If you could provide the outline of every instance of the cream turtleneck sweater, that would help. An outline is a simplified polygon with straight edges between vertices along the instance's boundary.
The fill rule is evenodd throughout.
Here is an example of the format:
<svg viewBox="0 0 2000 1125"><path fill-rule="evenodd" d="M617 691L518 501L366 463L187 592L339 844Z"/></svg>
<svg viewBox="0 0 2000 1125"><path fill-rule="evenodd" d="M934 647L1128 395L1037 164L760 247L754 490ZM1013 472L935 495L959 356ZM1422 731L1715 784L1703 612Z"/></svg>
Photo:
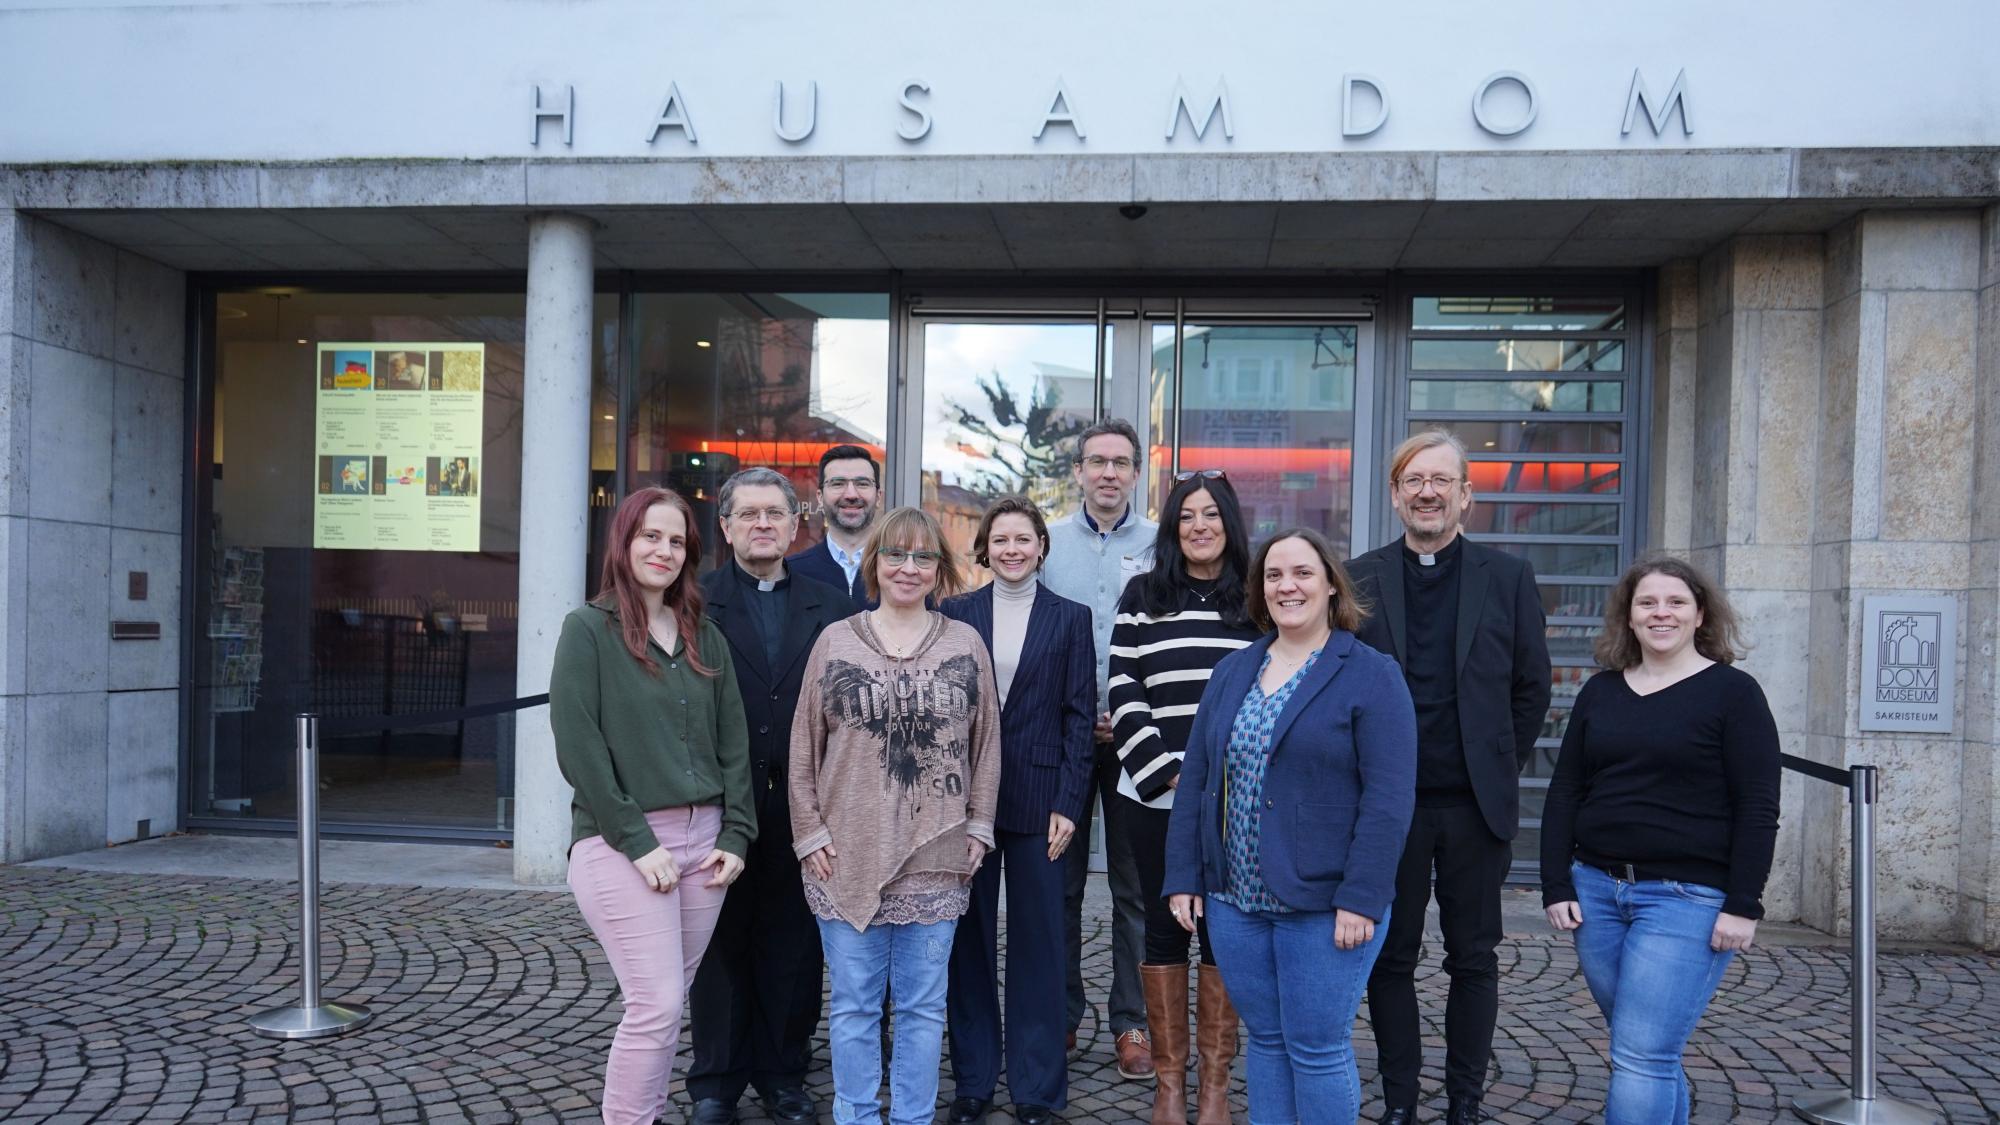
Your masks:
<svg viewBox="0 0 2000 1125"><path fill-rule="evenodd" d="M1011 582L995 574L994 583L993 659L1000 704L1004 707L1017 669L1036 592L1037 578L1032 575L1022 582Z"/></svg>

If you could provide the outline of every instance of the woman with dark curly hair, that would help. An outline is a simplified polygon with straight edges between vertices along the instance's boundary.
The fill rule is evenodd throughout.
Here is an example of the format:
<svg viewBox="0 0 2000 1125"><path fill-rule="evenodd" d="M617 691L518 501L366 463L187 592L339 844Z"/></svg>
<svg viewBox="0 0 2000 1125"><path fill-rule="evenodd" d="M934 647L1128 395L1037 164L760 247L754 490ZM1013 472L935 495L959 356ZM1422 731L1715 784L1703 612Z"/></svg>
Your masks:
<svg viewBox="0 0 2000 1125"><path fill-rule="evenodd" d="M1672 556L1653 556L1629 567L1610 597L1596 656L1606 671L1588 681L1576 698L1545 804L1541 867L1546 913L1553 927L1573 934L1579 964L1609 1028L1612 1074L1605 1113L1610 1125L1681 1125L1689 1119L1689 1098L1681 1053L1735 953L1750 948L1763 909L1759 900L1772 860L1778 821L1779 742L1774 720L1758 682L1732 665L1738 656L1735 618L1721 590L1693 565Z"/></svg>

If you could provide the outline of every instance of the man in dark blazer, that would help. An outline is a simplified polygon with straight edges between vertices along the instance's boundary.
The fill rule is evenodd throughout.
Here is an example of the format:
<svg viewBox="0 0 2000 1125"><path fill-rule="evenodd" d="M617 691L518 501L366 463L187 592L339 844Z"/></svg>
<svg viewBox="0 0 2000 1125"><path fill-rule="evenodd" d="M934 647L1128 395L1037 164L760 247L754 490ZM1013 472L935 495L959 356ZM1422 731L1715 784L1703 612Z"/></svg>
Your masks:
<svg viewBox="0 0 2000 1125"><path fill-rule="evenodd" d="M1406 439L1391 458L1389 497L1406 531L1399 540L1351 561L1347 569L1372 611L1358 638L1400 663L1413 700L1418 732L1416 810L1399 868L1390 929L1369 981L1369 1009L1378 1045L1388 1124L1405 1125L1416 1120L1422 1038L1414 982L1433 877L1450 983L1445 1019L1448 1125L1471 1125L1483 1118L1480 1106L1498 1008L1500 896L1519 825L1519 778L1543 724L1551 693L1544 613L1533 570L1524 560L1467 540L1459 531L1473 500L1465 448L1451 433L1433 429Z"/></svg>
<svg viewBox="0 0 2000 1125"><path fill-rule="evenodd" d="M803 896L800 867L792 852L786 777L790 734L808 654L822 630L855 612L845 591L786 569L783 553L795 535L799 504L790 481L772 469L752 468L735 474L719 490L719 519L732 555L701 581L707 612L728 641L747 720L759 832L742 874L729 889L710 943L690 990L693 1054L686 1081L696 1125L727 1125L736 1119L736 1105L747 1086L756 1086L771 1117L788 1123L817 1120L817 1108L805 1085L813 1034L821 1017L822 953L817 927Z"/></svg>
<svg viewBox="0 0 2000 1125"><path fill-rule="evenodd" d="M791 571L847 591L855 611L872 608L860 570L861 555L880 503L880 465L866 448L845 443L828 449L820 458L818 469L819 500L825 521L825 534L820 542L783 560Z"/></svg>
<svg viewBox="0 0 2000 1125"><path fill-rule="evenodd" d="M987 1119L1002 1066L1002 1009L996 992L999 895L1003 874L1008 893L1004 1065L1018 1125L1046 1125L1067 1103L1065 924L1066 850L1089 845L1073 837L1090 795L1095 751L1096 663L1090 610L1041 586L1029 568L1024 591L1016 579L1002 612L1015 614L1029 601L1013 677L1001 694L1001 782L995 819L996 853L982 864L972 880L971 901L957 928L949 970L948 1013L955 1095L946 1119L953 1125L974 1125ZM1000 581L940 604L940 613L972 625L993 652ZM994 513L981 526L977 561L993 566L986 545ZM1049 537L1038 512L1031 517L1045 555Z"/></svg>

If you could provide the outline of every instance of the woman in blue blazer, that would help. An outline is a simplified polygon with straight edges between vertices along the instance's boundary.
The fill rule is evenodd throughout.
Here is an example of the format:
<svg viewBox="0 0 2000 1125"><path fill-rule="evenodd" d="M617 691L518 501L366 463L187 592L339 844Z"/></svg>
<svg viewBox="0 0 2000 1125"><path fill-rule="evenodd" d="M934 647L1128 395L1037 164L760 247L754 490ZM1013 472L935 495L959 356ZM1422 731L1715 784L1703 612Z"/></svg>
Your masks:
<svg viewBox="0 0 2000 1125"><path fill-rule="evenodd" d="M1001 773L993 861L981 865L972 881L970 904L957 929L951 954L947 1002L956 1093L947 1118L954 1125L983 1122L992 1102L1003 1059L1002 1010L997 991L997 923L1002 867L1008 892L1008 967L1005 1006L1004 1061L1017 1124L1044 1125L1066 1106L1064 935L1064 852L1087 843L1073 839L1090 793L1096 705L1095 649L1089 608L1048 591L1036 578L1050 545L1045 519L1031 501L1005 496L990 505L974 538L975 561L993 571L993 584L940 604L940 613L973 625L992 654L1001 718Z"/></svg>
<svg viewBox="0 0 2000 1125"><path fill-rule="evenodd" d="M1349 1033L1387 926L1395 875L1414 806L1416 738L1412 701L1398 665L1353 637L1365 613L1331 547L1314 531L1293 528L1264 544L1251 571L1247 607L1267 636L1219 663L1201 700L1189 739L1168 835L1166 893L1175 919L1191 930L1204 912L1224 981L1248 1031L1247 1077L1251 1125L1352 1124L1359 1115L1360 1089Z"/></svg>

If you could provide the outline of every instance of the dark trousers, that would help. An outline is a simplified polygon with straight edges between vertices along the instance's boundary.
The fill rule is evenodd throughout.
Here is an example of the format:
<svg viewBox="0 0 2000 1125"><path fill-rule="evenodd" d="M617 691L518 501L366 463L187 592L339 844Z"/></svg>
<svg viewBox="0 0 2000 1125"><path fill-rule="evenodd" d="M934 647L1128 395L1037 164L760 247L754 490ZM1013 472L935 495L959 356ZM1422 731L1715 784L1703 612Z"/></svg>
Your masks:
<svg viewBox="0 0 2000 1125"><path fill-rule="evenodd" d="M1214 965L1205 915L1197 920L1197 934L1189 934L1173 916L1163 894L1166 839L1172 810L1152 808L1119 795L1116 799L1122 807L1133 853L1137 857L1142 894L1145 900L1144 963L1152 965L1173 965L1189 963L1192 940L1199 935L1201 961Z"/></svg>
<svg viewBox="0 0 2000 1125"><path fill-rule="evenodd" d="M766 829L753 844L743 872L729 889L714 934L689 993L693 1053L685 1084L692 1100L715 1098L734 1105L749 1085L766 1094L780 1088L802 1085L811 1061L811 1038L820 1020L823 958L818 928L803 895L799 862L792 854L789 828L774 825L772 817L759 817ZM684 877L704 881L711 872L688 872Z"/></svg>
<svg viewBox="0 0 2000 1125"><path fill-rule="evenodd" d="M1396 893L1386 940L1368 981L1369 1014L1377 1042L1385 1103L1390 1107L1414 1107L1418 1102L1422 1031L1414 985L1414 973L1421 958L1426 908L1435 883L1445 955L1442 965L1450 980L1445 1019L1447 1096L1475 1098L1482 1096L1497 1014L1499 967L1495 950L1502 936L1500 890L1511 864L1511 845L1491 834L1476 804L1416 808L1397 874Z"/></svg>
<svg viewBox="0 0 2000 1125"><path fill-rule="evenodd" d="M1003 1060L1002 1004L998 993L999 967L997 938L1002 869L1004 865L1008 924L1005 997L1004 1064L1013 1104L1066 1108L1067 1057L1064 1047L1063 901L1064 863L1047 859L1047 834L997 831L997 851L982 864L971 884L970 904L958 924L951 953L947 1013L956 1096L992 1099Z"/></svg>
<svg viewBox="0 0 2000 1125"><path fill-rule="evenodd" d="M1107 1013L1110 1032L1115 1036L1146 1025L1143 993L1137 969L1143 952L1146 907L1124 814L1134 804L1116 792L1120 767L1111 746L1098 746L1095 783L1103 804L1108 883L1114 907L1109 920L1113 961ZM1087 1006L1081 969L1082 907L1089 870L1089 840L1093 812L1089 801L1076 831L1076 840L1065 853L1065 898L1066 1032L1079 1028Z"/></svg>

